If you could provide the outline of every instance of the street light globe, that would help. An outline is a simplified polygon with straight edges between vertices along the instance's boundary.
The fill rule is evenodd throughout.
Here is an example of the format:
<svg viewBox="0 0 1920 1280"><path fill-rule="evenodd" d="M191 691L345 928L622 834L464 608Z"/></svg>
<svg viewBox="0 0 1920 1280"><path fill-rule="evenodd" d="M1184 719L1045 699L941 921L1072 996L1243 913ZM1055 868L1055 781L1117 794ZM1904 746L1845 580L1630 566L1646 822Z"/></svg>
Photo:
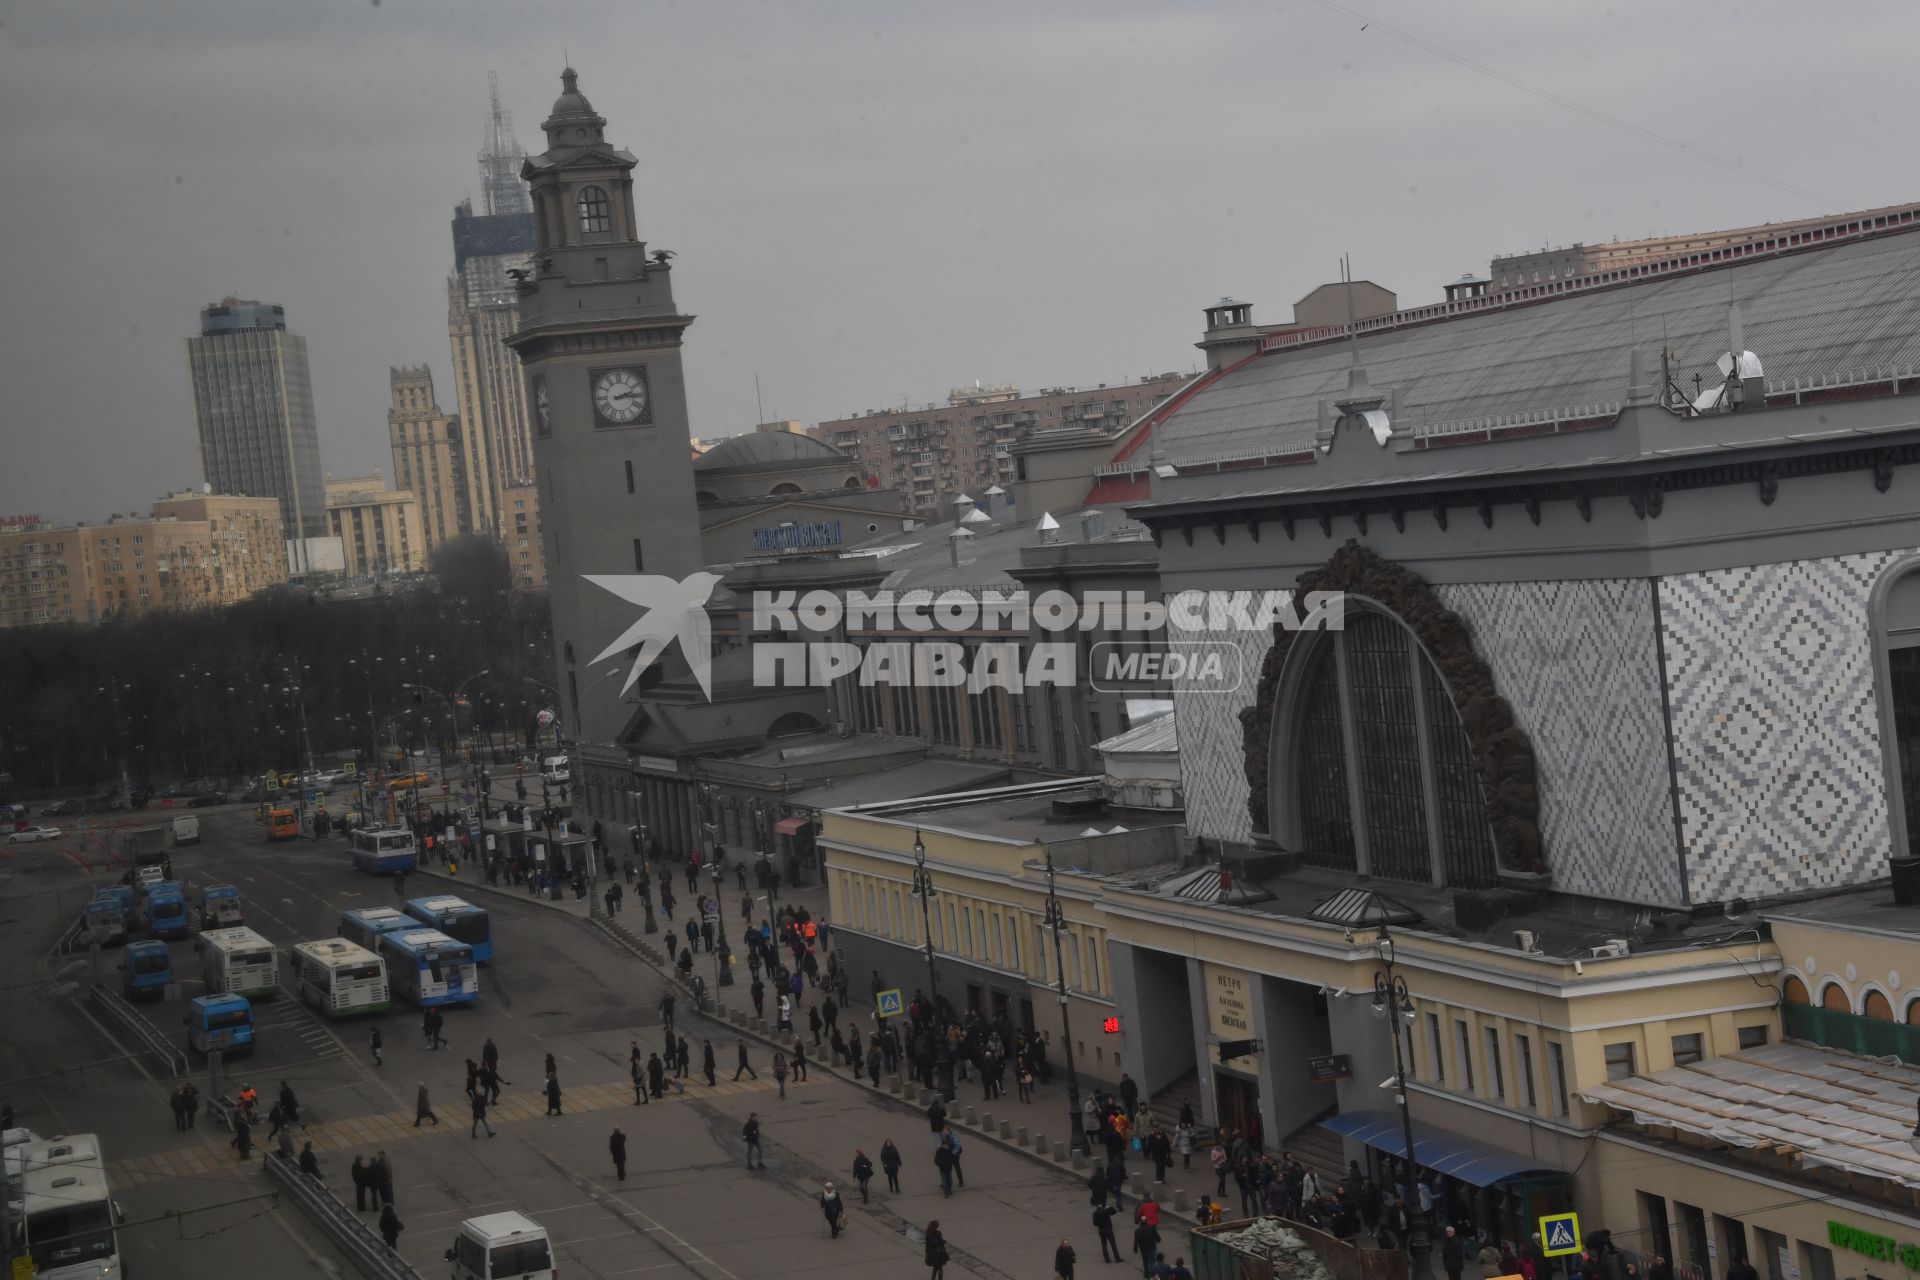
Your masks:
<svg viewBox="0 0 1920 1280"><path fill-rule="evenodd" d="M1371 1010L1375 1018L1384 1021L1387 1015L1387 1004L1380 995L1376 994L1371 1004Z"/></svg>

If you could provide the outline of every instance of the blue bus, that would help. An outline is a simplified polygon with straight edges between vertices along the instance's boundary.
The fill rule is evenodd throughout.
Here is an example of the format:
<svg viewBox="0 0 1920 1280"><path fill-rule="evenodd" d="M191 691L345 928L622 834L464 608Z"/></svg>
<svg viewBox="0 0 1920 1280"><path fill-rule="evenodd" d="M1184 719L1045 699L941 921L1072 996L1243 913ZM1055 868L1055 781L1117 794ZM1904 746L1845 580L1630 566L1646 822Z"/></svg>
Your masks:
<svg viewBox="0 0 1920 1280"><path fill-rule="evenodd" d="M123 886L117 886L112 890L103 890L85 907L84 916L89 937L97 939L102 946L117 946L127 942L131 925L132 907L132 892Z"/></svg>
<svg viewBox="0 0 1920 1280"><path fill-rule="evenodd" d="M342 911L337 933L342 937L371 952L379 953L379 939L386 933L419 928L419 922L399 910L389 907L373 907Z"/></svg>
<svg viewBox="0 0 1920 1280"><path fill-rule="evenodd" d="M490 964L493 955L489 912L456 896L439 895L409 900L404 911L415 920L471 947L475 964Z"/></svg>
<svg viewBox="0 0 1920 1280"><path fill-rule="evenodd" d="M251 1052L254 1046L254 1027L250 1002L246 997L233 994L215 994L193 998L188 1023L188 1041L191 1048L203 1054L217 1049L227 1053Z"/></svg>
<svg viewBox="0 0 1920 1280"><path fill-rule="evenodd" d="M186 900L178 882L163 881L148 886L145 892L144 914L147 932L154 938L185 938L189 931Z"/></svg>
<svg viewBox="0 0 1920 1280"><path fill-rule="evenodd" d="M479 995L477 970L471 947L432 929L418 928L384 934L379 941L379 952L386 963L391 992L422 1009L475 1002Z"/></svg>
<svg viewBox="0 0 1920 1280"><path fill-rule="evenodd" d="M173 980L170 952L165 942L151 940L141 940L130 943L122 957L122 976L123 990L128 997L159 997Z"/></svg>
<svg viewBox="0 0 1920 1280"><path fill-rule="evenodd" d="M416 842L412 832L401 828L355 828L348 837L352 861L356 869L370 874L387 875L414 870L417 864Z"/></svg>

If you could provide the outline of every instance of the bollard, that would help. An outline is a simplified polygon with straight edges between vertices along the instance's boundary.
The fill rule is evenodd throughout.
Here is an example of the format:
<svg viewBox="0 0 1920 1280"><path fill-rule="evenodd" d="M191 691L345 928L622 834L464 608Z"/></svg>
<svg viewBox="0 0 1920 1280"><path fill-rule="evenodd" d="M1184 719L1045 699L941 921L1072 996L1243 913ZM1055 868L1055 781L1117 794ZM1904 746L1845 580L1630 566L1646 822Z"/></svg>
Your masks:
<svg viewBox="0 0 1920 1280"><path fill-rule="evenodd" d="M977 1109L973 1106L967 1106L964 1110L963 1114L965 1123L970 1126L974 1126L978 1124L978 1114Z"/></svg>
<svg viewBox="0 0 1920 1280"><path fill-rule="evenodd" d="M1176 1212L1186 1213L1189 1209L1188 1197L1185 1188L1176 1188L1173 1193L1173 1207Z"/></svg>
<svg viewBox="0 0 1920 1280"><path fill-rule="evenodd" d="M1023 1125L1016 1127L1015 1134L1015 1140L1018 1146L1024 1148L1029 1145L1029 1133L1027 1127Z"/></svg>
<svg viewBox="0 0 1920 1280"><path fill-rule="evenodd" d="M1077 1149L1073 1151L1071 1165L1076 1170L1088 1168L1088 1159L1084 1151Z"/></svg>
<svg viewBox="0 0 1920 1280"><path fill-rule="evenodd" d="M896 1075L889 1078L888 1083L889 1091L895 1095L900 1095L903 1090L903 1084L900 1076Z"/></svg>
<svg viewBox="0 0 1920 1280"><path fill-rule="evenodd" d="M982 1111L979 1116L979 1125L983 1131L991 1131L994 1127L992 1112Z"/></svg>
<svg viewBox="0 0 1920 1280"><path fill-rule="evenodd" d="M1069 1156L1067 1144L1063 1142L1055 1142L1053 1146L1052 1153L1053 1159L1058 1163L1067 1163Z"/></svg>
<svg viewBox="0 0 1920 1280"><path fill-rule="evenodd" d="M1032 1144L1034 1152L1044 1154L1047 1149L1046 1139L1041 1133L1034 1133L1032 1140Z"/></svg>
<svg viewBox="0 0 1920 1280"><path fill-rule="evenodd" d="M1011 1121L1002 1119L999 1123L999 1137L1003 1140L1011 1140L1013 1135L1013 1126Z"/></svg>

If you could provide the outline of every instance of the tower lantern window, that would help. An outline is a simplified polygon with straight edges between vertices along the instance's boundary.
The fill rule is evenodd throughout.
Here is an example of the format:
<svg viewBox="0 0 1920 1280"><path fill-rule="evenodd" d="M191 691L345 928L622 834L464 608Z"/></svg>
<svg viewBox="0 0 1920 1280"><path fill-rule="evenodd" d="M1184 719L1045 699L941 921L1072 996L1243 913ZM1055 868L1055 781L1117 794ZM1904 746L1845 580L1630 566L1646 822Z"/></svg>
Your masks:
<svg viewBox="0 0 1920 1280"><path fill-rule="evenodd" d="M580 191L578 202L581 233L586 234L605 232L611 230L611 204L606 190L599 186L588 186Z"/></svg>

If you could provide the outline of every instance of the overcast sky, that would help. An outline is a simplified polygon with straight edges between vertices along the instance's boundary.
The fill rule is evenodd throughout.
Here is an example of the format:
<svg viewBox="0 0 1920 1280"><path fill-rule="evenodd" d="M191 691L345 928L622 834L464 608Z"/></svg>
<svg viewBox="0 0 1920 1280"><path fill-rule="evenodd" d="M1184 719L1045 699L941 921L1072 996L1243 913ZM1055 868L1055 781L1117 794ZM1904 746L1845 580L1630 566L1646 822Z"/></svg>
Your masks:
<svg viewBox="0 0 1920 1280"><path fill-rule="evenodd" d="M962 4L411 0L24 0L0 10L0 210L9 239L0 512L98 518L200 480L185 349L201 306L228 293L278 302L309 343L323 462L336 475L391 468L386 425L389 365L428 362L453 409L444 305L452 205L475 194L491 69L531 151L569 55L612 140L635 153L642 235L675 253L675 298L698 318L685 349L694 435L714 438L753 426L757 372L768 418L819 420L908 400L926 403L971 380L1088 386L1194 365L1201 308L1225 292L1255 302L1257 320L1284 320L1294 299L1336 274L1340 253L1411 306L1439 299L1443 282L1528 246L1740 225L1916 199L1914 113L1897 102L1920 31L1912 0L1853 0L1815 12L1802 3L1340 0L1374 26L1318 0L1229 3L1105 0ZM1401 38L1397 31L1819 195L1812 201L1558 106Z"/></svg>

